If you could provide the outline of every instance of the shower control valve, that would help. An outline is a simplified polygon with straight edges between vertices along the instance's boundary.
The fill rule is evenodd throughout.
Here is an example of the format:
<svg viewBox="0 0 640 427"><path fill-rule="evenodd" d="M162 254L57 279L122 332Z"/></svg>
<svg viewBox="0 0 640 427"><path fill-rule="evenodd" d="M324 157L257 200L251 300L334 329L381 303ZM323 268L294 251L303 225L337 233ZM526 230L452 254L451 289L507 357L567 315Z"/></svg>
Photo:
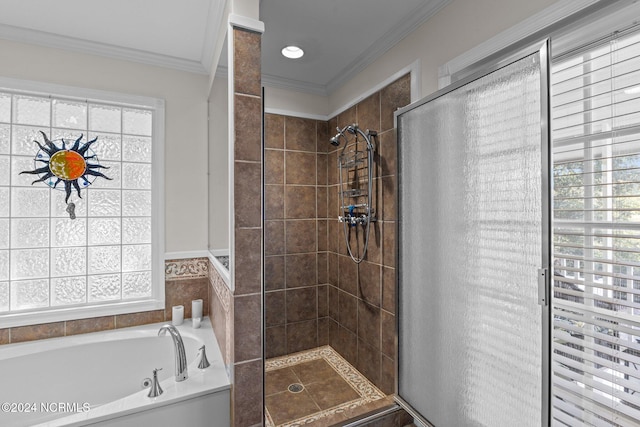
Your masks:
<svg viewBox="0 0 640 427"><path fill-rule="evenodd" d="M348 215L344 216L339 216L338 218L339 222L344 222L352 226L357 224L358 218L357 218L353 216Z"/></svg>
<svg viewBox="0 0 640 427"><path fill-rule="evenodd" d="M360 217L348 215L344 216L338 216L338 220L342 223L345 222L350 225L352 226L359 225L357 224L365 225L369 222L369 218L366 214L362 214Z"/></svg>

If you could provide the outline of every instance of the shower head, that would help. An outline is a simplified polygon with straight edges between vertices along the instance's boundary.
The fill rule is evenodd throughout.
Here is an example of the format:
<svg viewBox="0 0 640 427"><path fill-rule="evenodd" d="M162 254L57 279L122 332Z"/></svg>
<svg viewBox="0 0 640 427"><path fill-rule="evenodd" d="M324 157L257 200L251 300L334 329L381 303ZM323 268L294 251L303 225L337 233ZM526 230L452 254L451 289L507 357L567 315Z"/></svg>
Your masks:
<svg viewBox="0 0 640 427"><path fill-rule="evenodd" d="M353 124L346 127L346 131L352 134L353 135L355 135L358 127L357 124Z"/></svg>
<svg viewBox="0 0 640 427"><path fill-rule="evenodd" d="M340 144L339 138L340 134L337 134L337 135L333 137L330 139L330 143L334 146L339 146Z"/></svg>

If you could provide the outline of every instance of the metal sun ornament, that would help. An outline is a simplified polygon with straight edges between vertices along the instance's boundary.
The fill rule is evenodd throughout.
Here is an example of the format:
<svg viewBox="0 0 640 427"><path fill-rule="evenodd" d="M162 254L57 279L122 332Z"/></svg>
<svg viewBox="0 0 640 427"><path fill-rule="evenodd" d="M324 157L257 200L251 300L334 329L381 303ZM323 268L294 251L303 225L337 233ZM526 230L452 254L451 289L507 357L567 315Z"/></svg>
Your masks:
<svg viewBox="0 0 640 427"><path fill-rule="evenodd" d="M78 197L82 199L81 188L87 188L98 177L113 180L95 169L109 169L100 164L95 153L91 149L91 145L97 141L97 137L84 143L82 142L83 134L78 137L71 147L67 149L67 141L62 138L51 141L44 132L40 131L44 141L44 146L39 141L33 140L39 148L34 159L35 169L31 171L23 171L19 174L28 174L39 175L39 179L33 180L32 185L38 182L43 182L50 187L55 189L63 181L66 194L65 201L70 218L75 220L75 204L69 201L72 194L72 189L76 190ZM39 162L45 165L40 167Z"/></svg>

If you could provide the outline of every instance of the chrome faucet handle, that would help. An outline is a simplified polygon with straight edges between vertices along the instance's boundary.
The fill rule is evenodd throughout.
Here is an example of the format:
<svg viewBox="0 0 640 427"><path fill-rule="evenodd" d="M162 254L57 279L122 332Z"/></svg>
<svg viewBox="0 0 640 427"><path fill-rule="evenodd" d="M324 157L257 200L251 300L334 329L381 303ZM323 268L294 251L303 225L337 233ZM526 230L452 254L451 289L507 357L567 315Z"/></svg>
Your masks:
<svg viewBox="0 0 640 427"><path fill-rule="evenodd" d="M199 349L200 353L200 360L198 366L199 369L205 369L209 367L210 363L207 358L205 349L205 345L204 345Z"/></svg>
<svg viewBox="0 0 640 427"><path fill-rule="evenodd" d="M158 368L153 370L153 375L152 379L146 378L143 381L143 386L149 386L150 390L147 396L153 398L162 394L163 392L158 380L157 375L157 371L162 370L162 368Z"/></svg>

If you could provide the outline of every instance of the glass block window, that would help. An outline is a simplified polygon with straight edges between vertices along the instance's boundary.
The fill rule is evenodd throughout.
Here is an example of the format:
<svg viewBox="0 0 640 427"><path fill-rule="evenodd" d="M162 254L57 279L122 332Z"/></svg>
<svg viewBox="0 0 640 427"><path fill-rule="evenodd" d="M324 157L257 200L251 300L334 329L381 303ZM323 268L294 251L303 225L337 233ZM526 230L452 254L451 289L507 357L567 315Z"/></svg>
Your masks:
<svg viewBox="0 0 640 427"><path fill-rule="evenodd" d="M73 318L69 308L78 309L79 317L92 317L79 314L86 312L105 314L144 310L138 303L154 303L146 309L159 308L165 292L153 282L162 282L154 272L161 256L154 246L154 218L152 206L155 197L154 176L161 176L155 171L154 151L159 149L153 127L160 113L153 105L133 105L39 94L0 90L0 321L44 313L55 319L55 313L64 311L66 318ZM66 209L64 184L52 189L43 182L33 182L39 176L19 173L42 167L34 158L39 149L34 139L45 145L40 130L53 141L64 139L68 147L83 134L82 143L97 138L91 147L103 169L98 169L112 180L97 177L90 186L81 190L81 199L74 189L70 199L75 205L75 219L71 219Z"/></svg>

